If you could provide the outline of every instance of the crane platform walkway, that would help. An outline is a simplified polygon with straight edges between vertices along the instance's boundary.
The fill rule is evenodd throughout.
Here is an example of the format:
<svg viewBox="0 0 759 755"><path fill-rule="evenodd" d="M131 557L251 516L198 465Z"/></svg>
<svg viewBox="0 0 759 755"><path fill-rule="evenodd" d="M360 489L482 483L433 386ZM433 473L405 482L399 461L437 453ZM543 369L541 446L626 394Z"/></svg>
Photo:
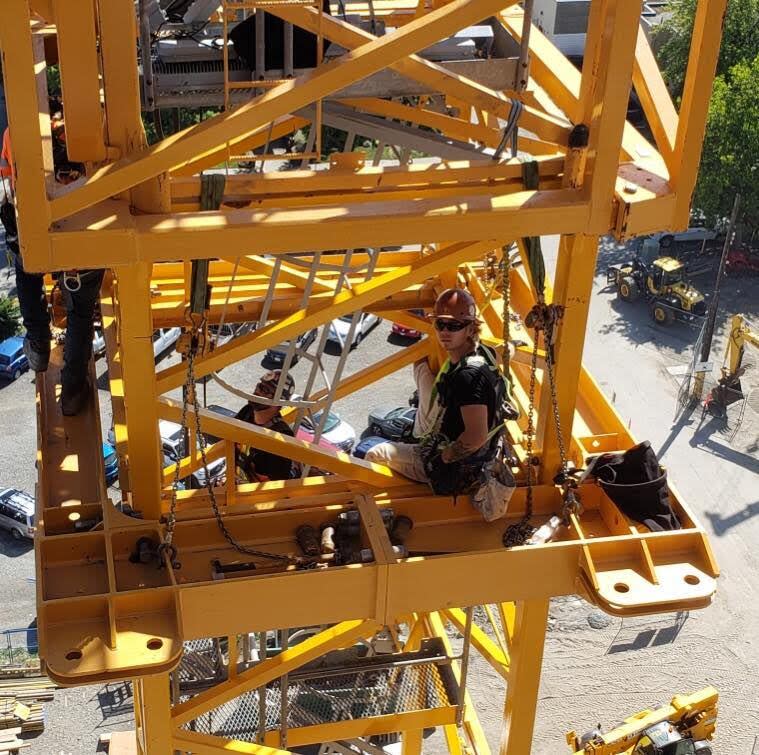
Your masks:
<svg viewBox="0 0 759 755"><path fill-rule="evenodd" d="M304 524L318 528L350 510L359 512L362 547L372 550L371 562L302 570L239 554L216 526L205 491L181 491L174 539L179 566L159 567L157 558L144 563L133 556L142 537L157 546L164 538L164 524L124 515L105 497L102 480L99 425L95 395L82 416L65 419L58 409L60 350L54 350L49 371L38 378L39 427L41 432L38 558L38 587L46 670L60 684L77 684L160 673L178 665L184 641L281 627L361 621L380 627L412 613L455 608L473 601L483 604L527 599L540 590L543 597L579 593L609 613L626 616L703 607L711 601L718 571L702 528L673 491L675 509L684 526L676 532L651 532L627 519L595 483L580 485L583 512L557 541L544 545L503 548L502 537L506 526L519 520L525 512L526 488L517 488L505 519L486 523L465 497L454 499L430 495L425 485L408 484L382 489L335 476L246 486L228 506L223 487L216 500L234 538L248 548L284 555L299 554L295 533ZM407 555L396 554L383 523L382 512L389 509L415 523L406 541ZM560 490L552 485L536 486L532 524L537 527L561 507ZM219 575L213 564L233 566Z"/></svg>

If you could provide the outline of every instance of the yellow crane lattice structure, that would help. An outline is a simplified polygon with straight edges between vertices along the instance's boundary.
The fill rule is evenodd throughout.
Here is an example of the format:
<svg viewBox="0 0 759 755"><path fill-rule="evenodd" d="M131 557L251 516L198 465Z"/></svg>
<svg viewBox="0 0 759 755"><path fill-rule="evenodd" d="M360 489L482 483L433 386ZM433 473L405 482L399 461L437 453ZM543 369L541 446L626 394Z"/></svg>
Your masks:
<svg viewBox="0 0 759 755"><path fill-rule="evenodd" d="M97 394L81 416L63 419L57 404L62 354L55 349L48 372L37 379L39 428L36 559L41 652L50 677L67 686L116 679L134 679L138 753L272 753L303 745L401 735L404 753L421 752L423 730L442 726L450 753L491 752L466 689L467 652L455 659L446 635L449 622L505 678L506 694L501 754L530 753L550 597L578 593L610 614L626 616L708 606L718 572L703 529L674 489L670 491L683 529L655 534L625 518L598 486L580 486L583 509L554 543L503 548L502 531L525 513L526 489L515 492L505 521L486 523L467 502L437 497L388 469L200 409L199 428L221 439L208 452L232 466L236 442L273 451L330 474L298 480L235 485L232 474L215 496L237 540L252 548L293 554L296 528L355 510L373 562L315 570L265 569L214 582L210 563L237 555L216 526L207 491L179 491L174 538L182 568L130 561L139 538L164 539L173 469L163 470L158 421L181 417L181 403L169 395L185 383L185 365L155 369L151 339L155 327L188 326L192 262L209 259L210 323L266 320L265 326L197 356L194 373L198 379L357 309L382 313L427 332L421 343L339 381L333 397L345 397L423 356L438 358L429 328L407 310L432 307L436 291L451 284L466 285L479 304L485 340L502 347L504 302L488 271L514 241L526 261L529 237L561 234L557 270L545 298L566 308L554 343L558 414L571 439L569 455L579 468L591 453L625 450L636 442L581 362L599 236L622 238L687 225L727 0L699 0L682 103L676 111L639 23L642 0L591 0L583 70L577 70L534 25L515 0L350 3L350 14L384 21L383 36L301 2L266 3L266 12L341 46L342 54L148 147L141 118L135 3L131 0L4 0L0 9L0 41L16 172L20 241L26 270L43 272L98 267L110 269L101 298L123 496L141 518L124 515L109 499L103 481ZM227 175L217 209L204 208L201 172L235 154L255 150L312 122L322 101L325 122L371 124L383 142L408 150L412 132L435 160L368 165L355 155L293 171ZM314 681L313 663L381 635L392 647L378 673L398 693L394 701L324 711L287 695L298 684L316 701L326 694ZM538 361L536 526L561 507L561 492L553 482L560 458L542 351ZM69 188L53 184L45 69L53 48L60 64L69 158L87 164L87 179ZM432 62L424 50L485 19L505 52L499 61ZM218 673L211 684L181 694L177 677L182 657L215 638ZM526 332L510 367L522 418L506 429L523 463L531 340ZM340 268L349 249L355 264L367 263L368 249L377 250L374 273L338 288L334 269L305 273L287 255L321 253L320 262ZM200 723L230 703L258 711L251 742ZM526 265L509 271L510 312L525 317L537 297ZM410 557L397 557L383 525L383 509L411 517ZM368 690L366 658L326 670L354 689ZM653 144L625 120L631 87L638 93L654 138ZM495 641L472 618L471 607L496 605ZM253 658L249 637L256 632L280 637L276 649ZM503 155L504 127L517 107L516 158ZM202 464L195 452L178 462L186 474ZM318 627L289 648L290 629ZM266 301L275 264L278 284Z"/></svg>

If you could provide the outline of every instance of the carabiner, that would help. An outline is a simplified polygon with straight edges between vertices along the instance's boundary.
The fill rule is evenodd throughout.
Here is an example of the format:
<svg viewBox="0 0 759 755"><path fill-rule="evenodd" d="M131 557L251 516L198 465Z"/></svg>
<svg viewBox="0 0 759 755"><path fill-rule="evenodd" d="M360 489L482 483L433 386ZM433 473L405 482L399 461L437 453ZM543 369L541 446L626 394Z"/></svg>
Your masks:
<svg viewBox="0 0 759 755"><path fill-rule="evenodd" d="M79 271L65 271L63 274L63 284L67 291L74 293L78 292L82 286L81 277Z"/></svg>

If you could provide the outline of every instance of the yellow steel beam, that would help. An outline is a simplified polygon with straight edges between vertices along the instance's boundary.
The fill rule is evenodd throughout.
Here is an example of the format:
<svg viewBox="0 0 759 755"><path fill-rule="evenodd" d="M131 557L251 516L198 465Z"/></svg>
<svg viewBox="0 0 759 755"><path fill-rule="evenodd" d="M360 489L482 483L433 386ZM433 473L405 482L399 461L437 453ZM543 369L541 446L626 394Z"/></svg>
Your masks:
<svg viewBox="0 0 759 755"><path fill-rule="evenodd" d="M86 266L96 260L108 265L128 264L136 258L154 262L217 257L220 244L228 255L285 253L300 249L315 251L362 247L390 246L436 238L455 242L500 238L506 228L510 238L540 233L549 234L585 232L589 203L572 190L545 190L477 196L462 195L454 199L426 199L346 205L330 205L301 209L239 210L168 215L127 215L118 203L104 203L77 222L68 222L51 234L55 270ZM134 246L134 233L137 237L137 253Z"/></svg>
<svg viewBox="0 0 759 755"><path fill-rule="evenodd" d="M455 721L456 709L454 705L429 709L375 716L368 718L358 718L331 723L289 728L287 732L288 746L292 747L366 737L400 731L404 731L422 728L443 726ZM279 731L269 731L265 736L265 743L275 746L281 742L281 735Z"/></svg>
<svg viewBox="0 0 759 755"><path fill-rule="evenodd" d="M477 755L490 755L490 749L487 739L477 716L471 696L467 689L463 702L464 707L463 730ZM430 635L437 637L441 640L448 656L453 656L453 650L443 620L438 612L432 612L426 615L427 626ZM459 663L455 661L451 664L455 680L460 683L461 675ZM446 733L446 737L449 742L452 735Z"/></svg>
<svg viewBox="0 0 759 755"><path fill-rule="evenodd" d="M499 755L523 755L531 750L533 731L537 705L545 637L547 629L549 602L545 600L529 600L517 604L515 629L511 647L511 663L507 685L507 693Z"/></svg>
<svg viewBox="0 0 759 755"><path fill-rule="evenodd" d="M585 195L592 198L590 228L598 228L598 233L604 233L613 211L612 205L618 169L620 152L630 94L638 24L642 7L642 0L609 0L601 6L604 12L600 14L595 28L589 28L588 41L592 41L592 33L597 32L599 36L594 55L589 55L584 58L582 93L585 99L580 104L590 117L588 124L590 129L584 186Z"/></svg>
<svg viewBox="0 0 759 755"><path fill-rule="evenodd" d="M36 14L51 24L55 20L53 0L31 0L30 5L32 13Z"/></svg>
<svg viewBox="0 0 759 755"><path fill-rule="evenodd" d="M126 160L139 160L138 154L148 145L141 117L136 40L136 16L133 4L108 0L98 0L99 37L106 120L106 137L108 146L116 148ZM143 212L169 211L168 182L162 168L150 176L144 176L141 181L114 191L109 196L118 195L129 200L132 207ZM89 262L84 262L78 267L92 267L99 255L89 254Z"/></svg>
<svg viewBox="0 0 759 755"><path fill-rule="evenodd" d="M462 194L471 186L493 187L505 182L522 181L522 163L518 159L499 162L468 161L420 162L405 166L377 166L365 164L348 173L339 170L319 171L306 170L274 171L261 174L233 175L226 178L224 197L225 202L254 201L289 197L301 202L305 195L327 199L338 194L347 200L352 193L369 196L378 191L407 190L420 194L432 188L450 187ZM198 207L201 189L200 177L171 179L172 201L183 206L194 204ZM544 182L559 178L565 162L559 157L536 157L540 179ZM376 106L369 107L370 112L386 111L384 115L401 117L395 106L410 111L407 120L418 110L389 101L376 100ZM457 120L431 112L432 118L419 118L432 128L438 119ZM500 132L491 132L497 135L496 144L500 139Z"/></svg>
<svg viewBox="0 0 759 755"><path fill-rule="evenodd" d="M382 38L373 38L354 52L347 53L338 61L326 64L303 76L276 87L250 102L166 138L138 156L128 157L99 169L80 187L56 199L51 205L51 220L59 220L75 213L169 170L175 169L216 149L220 143L241 138L282 116L293 112L359 79L375 73L402 58L434 43L452 32L482 19L499 10L514 0L454 0Z"/></svg>
<svg viewBox="0 0 759 755"><path fill-rule="evenodd" d="M28 1L20 0L7 0L0 10L0 49L2 53L2 68L10 133L13 151L12 157L16 167L15 202L18 213L19 244L26 272L46 271L50 269L50 244L47 232L50 218L48 196L53 186L53 163L51 145L50 121L47 109L47 89L43 39L40 35L32 34Z"/></svg>
<svg viewBox="0 0 759 755"><path fill-rule="evenodd" d="M370 385L376 381L393 373L407 366L424 357L428 353L429 343L427 339L423 339L418 342L344 378L340 381L335 389L334 400L340 399ZM318 401L328 395L329 391L325 388L318 391L306 398L311 401ZM287 422L298 412L294 407L283 409L282 414Z"/></svg>
<svg viewBox="0 0 759 755"><path fill-rule="evenodd" d="M184 752L190 752L194 755L227 755L236 753L240 755L290 755L290 751L238 740L231 740L194 731L175 729L172 740L174 750Z"/></svg>
<svg viewBox="0 0 759 755"><path fill-rule="evenodd" d="M251 334L234 340L217 349L196 363L196 377L200 377L220 369L229 364L276 345L303 332L348 313L361 309L372 302L408 286L425 280L468 259L476 259L493 246L493 242L481 242L476 244L463 243L451 245L435 253L361 284L355 285L351 291L343 291L327 301L312 305L278 322L273 323ZM158 381L158 393L164 393L181 385L184 378L184 370L181 364L161 371Z"/></svg>
<svg viewBox="0 0 759 755"><path fill-rule="evenodd" d="M224 682L196 695L186 702L174 706L171 717L172 724L176 727L181 727L201 715L251 690L262 687L272 681L333 650L350 646L357 640L369 637L377 630L377 624L370 620L344 621L333 627L324 630L293 647L261 662L249 669L238 674L234 679Z"/></svg>
<svg viewBox="0 0 759 755"><path fill-rule="evenodd" d="M425 60L417 55L411 55L403 59L388 61L390 67L407 77L429 85L435 90L485 111L491 112L504 119L508 117L510 104L503 95L485 86L446 70L444 66ZM520 125L539 136L542 140L560 145L566 145L570 126L565 120L542 112L526 104L520 117ZM333 16L324 16L321 20L321 27L326 37L348 49L358 48L374 36ZM279 5L271 8L271 12L287 21L316 33L319 27L319 12L309 6ZM507 95L520 96L508 90ZM516 5L512 0L507 5Z"/></svg>
<svg viewBox="0 0 759 755"><path fill-rule="evenodd" d="M502 139L502 132L496 129L441 113L423 108L405 105L398 101L366 97L368 98L345 99L338 101L342 104L362 112L402 121L409 122L435 129L445 135L466 142L470 141L479 142L491 148L496 148Z"/></svg>
<svg viewBox="0 0 759 755"><path fill-rule="evenodd" d="M160 515L161 461L162 457L158 426L158 415L155 401L156 391L155 360L152 341L153 327L150 309L150 267L146 262L119 269L116 287L119 310L119 343L126 428L114 426L117 438L126 437L128 445L127 466L133 507L141 511L146 519L158 519Z"/></svg>
<svg viewBox="0 0 759 755"><path fill-rule="evenodd" d="M66 148L69 159L81 162L102 162L106 157L106 148L104 140L104 126L101 102L95 7L93 0L53 0L57 31L57 45L59 57L62 95L66 106L65 126L66 130Z"/></svg>
<svg viewBox="0 0 759 755"><path fill-rule="evenodd" d="M180 471L179 478L180 480L184 479L189 475L203 467L203 463L201 455L197 451L191 456L186 456L179 460ZM205 456L208 462L214 461L225 456L227 444L222 440L207 447ZM176 463L166 466L162 471L162 485L165 487L171 485L174 479L176 467Z"/></svg>
<svg viewBox="0 0 759 755"><path fill-rule="evenodd" d="M169 753L172 749L171 710L169 674L165 673L151 676L146 676L132 681L136 688L135 701L135 706L139 706L139 719L140 724L136 733L145 755L152 755L152 753Z"/></svg>
<svg viewBox="0 0 759 755"><path fill-rule="evenodd" d="M641 23L638 29L633 76L633 83L649 125L653 133L656 144L671 174L673 168L672 159L678 125L678 116L670 94L655 58L646 34Z"/></svg>
<svg viewBox="0 0 759 755"><path fill-rule="evenodd" d="M688 64L673 155L672 184L677 198L671 230L687 227L691 200L696 181L705 131L714 75L717 64L727 0L699 0L695 16Z"/></svg>
<svg viewBox="0 0 759 755"><path fill-rule="evenodd" d="M389 318L394 311L421 308L430 308L434 303L435 296L433 292L416 287L368 305L363 309ZM224 321L228 323L241 323L258 321L263 310L262 300L251 297L232 296L224 316ZM180 299L163 306L154 302L153 313L154 317L153 321L156 328L181 326L185 324L184 305ZM270 319L274 320L283 318L300 310L302 297L295 292L285 296L275 299L269 311ZM218 324L224 311L223 303L216 302L211 307L208 318L209 324ZM312 302L327 299L329 293L312 296Z"/></svg>
<svg viewBox="0 0 759 755"><path fill-rule="evenodd" d="M563 236L560 243L553 294L553 302L564 307L564 316L560 323L554 347L556 396L560 426L562 430L563 442L567 451L573 428L585 337L598 249L598 238L594 236ZM550 390L541 390L539 416L547 419L540 424L538 444L542 449L542 463L540 473L542 481L549 483L560 468L560 451L555 423L549 420L554 416L551 406Z"/></svg>
<svg viewBox="0 0 759 755"><path fill-rule="evenodd" d="M579 71L534 24L530 36L530 62L532 74L572 123L582 123L583 109L580 98L581 84L581 76ZM657 151L631 124L625 122L622 146L622 151L626 158L642 163L658 175L667 177L666 165ZM513 6L500 14L498 18L504 27L517 42L521 41L524 12L519 6ZM595 1L591 6L591 11L600 3Z"/></svg>
<svg viewBox="0 0 759 755"><path fill-rule="evenodd" d="M302 291L310 280L311 290L334 293L336 289L336 284L332 282L327 282L317 275L310 278L310 274L284 262L280 262L278 273L278 282L291 284ZM267 280L271 281L275 268L275 263L273 259L260 256L249 255L239 258L239 267L248 270L265 275ZM235 261L230 259L227 261Z"/></svg>
<svg viewBox="0 0 759 755"><path fill-rule="evenodd" d="M383 465L371 463L339 451L332 450L233 418L229 418L209 410L201 409L199 413L201 425L204 431L219 437L269 452L352 479L358 480L380 488L406 484L407 479ZM160 398L158 404L159 417L180 423L182 415L181 403L167 398ZM188 409L187 416L191 426L195 420L195 411Z"/></svg>
<svg viewBox="0 0 759 755"><path fill-rule="evenodd" d="M208 153L201 158L190 162L172 171L172 176L192 176L226 161L231 154L240 155L263 146L267 143L288 135L309 124L309 120L303 117L287 115L277 119L273 123L261 128L253 134L237 141L233 140L222 147Z"/></svg>
<svg viewBox="0 0 759 755"><path fill-rule="evenodd" d="M474 621L471 628L471 640L472 644L499 675L508 680L509 672L509 659L498 646L487 635ZM466 621L464 612L457 608L443 610L445 616L460 632L464 632Z"/></svg>

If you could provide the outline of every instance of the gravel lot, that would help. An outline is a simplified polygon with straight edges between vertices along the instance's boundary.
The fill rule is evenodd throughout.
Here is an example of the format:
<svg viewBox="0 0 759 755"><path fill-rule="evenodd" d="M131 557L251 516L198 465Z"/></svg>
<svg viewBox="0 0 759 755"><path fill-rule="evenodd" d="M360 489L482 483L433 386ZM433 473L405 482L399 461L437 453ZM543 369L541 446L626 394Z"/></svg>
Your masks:
<svg viewBox="0 0 759 755"><path fill-rule="evenodd" d="M759 667L754 639L759 620L755 588L758 564L755 543L759 541L759 414L749 407L739 431L732 440L709 422L700 423L700 410L673 423L678 384L666 368L687 361L696 332L679 324L666 331L652 325L644 304L624 305L605 286L604 266L625 254L611 245L602 252L594 288L585 362L639 438L653 441L683 496L702 518L723 571L718 597L710 608L688 615L670 615L622 620L604 616L575 597L554 601L546 650L533 755L555 755L564 751L564 732L569 729L586 730L601 721L609 725L642 708L710 683L720 689L722 704L715 752L724 755L751 754L759 729ZM47 731L26 750L30 755L90 755L100 733L132 726L128 685L114 684L103 687L57 691L54 703L48 705ZM34 491L36 438L33 377L28 373L17 382L0 386L0 432L7 438L0 448L0 484ZM3 579L0 628L26 627L35 618L33 553L29 545L18 545L0 531L0 573ZM408 369L337 403L335 409L361 433L368 410L379 405L404 404L414 386ZM488 667L474 660L469 684L491 745L497 749L501 723L502 682ZM719 339L714 361L721 364L724 320L736 310L759 317L759 279L728 280L723 291ZM348 359L349 373L403 347L389 342L389 323L383 321ZM263 370L259 359L251 359L224 372L226 380L250 390ZM241 402L211 383L206 400L236 409ZM99 391L104 429L110 426L108 395ZM298 388L304 384L308 366L304 361L293 369ZM428 740L424 752L444 752L438 737ZM13 281L0 272L0 291L12 289ZM547 258L555 253L555 240L545 240ZM98 366L100 388L105 387L102 361ZM326 365L333 365L338 357L326 354Z"/></svg>

